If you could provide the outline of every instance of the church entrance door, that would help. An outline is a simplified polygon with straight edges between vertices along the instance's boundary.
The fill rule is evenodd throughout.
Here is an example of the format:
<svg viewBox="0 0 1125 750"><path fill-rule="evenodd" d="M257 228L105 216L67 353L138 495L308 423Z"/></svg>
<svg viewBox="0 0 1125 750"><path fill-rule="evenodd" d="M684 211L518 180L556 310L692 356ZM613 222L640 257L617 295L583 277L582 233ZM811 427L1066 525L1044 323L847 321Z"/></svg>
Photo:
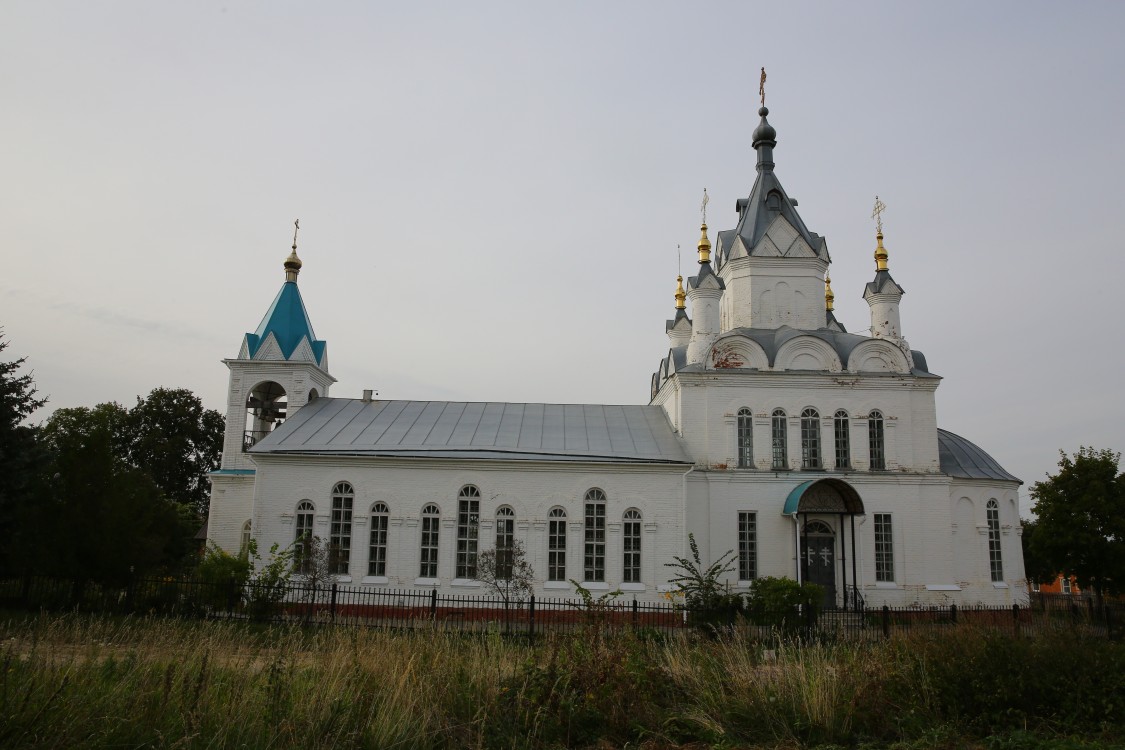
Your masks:
<svg viewBox="0 0 1125 750"><path fill-rule="evenodd" d="M836 584L835 537L828 526L818 521L811 521L808 526L802 542L802 554L805 564L805 580L823 587L824 592L821 606L825 609L834 609L836 604Z"/></svg>

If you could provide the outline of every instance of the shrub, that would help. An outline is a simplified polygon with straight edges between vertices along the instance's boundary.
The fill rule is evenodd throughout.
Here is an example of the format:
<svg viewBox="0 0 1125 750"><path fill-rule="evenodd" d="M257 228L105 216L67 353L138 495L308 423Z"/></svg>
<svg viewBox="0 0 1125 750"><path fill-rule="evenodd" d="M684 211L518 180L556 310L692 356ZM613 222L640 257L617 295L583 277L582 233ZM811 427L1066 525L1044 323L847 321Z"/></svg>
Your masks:
<svg viewBox="0 0 1125 750"><path fill-rule="evenodd" d="M787 628L801 624L807 616L818 609L823 596L823 587L810 583L800 583L788 578L766 576L753 581L747 600L749 616L755 624Z"/></svg>

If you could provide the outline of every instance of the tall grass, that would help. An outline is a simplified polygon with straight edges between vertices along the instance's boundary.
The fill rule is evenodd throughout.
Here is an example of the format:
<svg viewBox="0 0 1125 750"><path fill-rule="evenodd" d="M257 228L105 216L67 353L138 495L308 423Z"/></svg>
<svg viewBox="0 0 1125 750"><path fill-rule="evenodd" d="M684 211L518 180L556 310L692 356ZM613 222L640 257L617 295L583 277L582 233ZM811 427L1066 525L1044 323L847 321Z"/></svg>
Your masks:
<svg viewBox="0 0 1125 750"><path fill-rule="evenodd" d="M1031 731L1033 739L1071 733L1112 743L1125 728L1125 660L1118 645L1101 641L1065 643L1018 640L963 626L941 636L919 636L872 645L762 644L737 637L657 640L593 628L575 636L554 636L532 647L491 634L470 636L437 632L399 634L353 629L261 628L228 623L62 616L0 622L0 747L379 748L651 746L664 747L693 742L726 747L805 747L819 744L908 743L910 747L956 747L1001 732Z"/></svg>

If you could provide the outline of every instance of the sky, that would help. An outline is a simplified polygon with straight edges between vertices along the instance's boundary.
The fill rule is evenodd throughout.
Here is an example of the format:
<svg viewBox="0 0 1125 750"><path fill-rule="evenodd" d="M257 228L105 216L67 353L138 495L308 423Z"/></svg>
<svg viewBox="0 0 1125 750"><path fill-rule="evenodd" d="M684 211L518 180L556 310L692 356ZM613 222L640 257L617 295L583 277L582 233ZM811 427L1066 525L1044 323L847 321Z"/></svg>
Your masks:
<svg viewBox="0 0 1125 750"><path fill-rule="evenodd" d="M903 334L943 379L937 393L939 425L974 441L1025 482L1020 505L1028 509L1027 487L1057 467L1059 449L1125 448L1125 401L1119 383L1125 360L1116 316L1125 278L1120 246L1125 166L1125 4L1021 2L870 3L630 2L36 2L8 0L0 27L0 259L0 319L9 359L23 355L47 404L34 421L59 408L117 401L128 405L157 386L190 388L211 408L225 410L228 359L261 319L282 282L295 218L300 218L301 290L318 338L327 340L334 396L356 396L369 387L386 399L646 403L651 375L666 352L676 273L692 274L702 191L708 189L710 233L735 226L735 200L748 196L754 177L759 69L764 66L778 175L809 228L828 240L837 318L853 333L871 325L862 286L874 276L872 203L880 195L891 271L906 293L901 305Z"/></svg>

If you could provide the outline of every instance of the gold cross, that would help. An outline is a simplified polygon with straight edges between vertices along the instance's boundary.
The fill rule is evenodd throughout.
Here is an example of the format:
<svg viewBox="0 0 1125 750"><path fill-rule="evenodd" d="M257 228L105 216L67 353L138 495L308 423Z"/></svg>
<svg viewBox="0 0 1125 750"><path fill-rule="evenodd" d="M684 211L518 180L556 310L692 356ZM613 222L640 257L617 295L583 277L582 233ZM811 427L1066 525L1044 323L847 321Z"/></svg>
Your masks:
<svg viewBox="0 0 1125 750"><path fill-rule="evenodd" d="M705 187L702 201L701 206L701 218L702 224L706 224L706 209L709 202L709 196Z"/></svg>
<svg viewBox="0 0 1125 750"><path fill-rule="evenodd" d="M764 67L762 67L761 70L759 93L761 97L761 103L764 108L765 105L765 92L764 88L767 77L766 72Z"/></svg>
<svg viewBox="0 0 1125 750"><path fill-rule="evenodd" d="M882 232L882 224L881 219L882 213L886 210L886 206L876 194L872 216L877 222L877 232L881 234Z"/></svg>
<svg viewBox="0 0 1125 750"><path fill-rule="evenodd" d="M297 248L297 235L299 228L299 218L294 223L295 228L292 248L295 252Z"/></svg>

